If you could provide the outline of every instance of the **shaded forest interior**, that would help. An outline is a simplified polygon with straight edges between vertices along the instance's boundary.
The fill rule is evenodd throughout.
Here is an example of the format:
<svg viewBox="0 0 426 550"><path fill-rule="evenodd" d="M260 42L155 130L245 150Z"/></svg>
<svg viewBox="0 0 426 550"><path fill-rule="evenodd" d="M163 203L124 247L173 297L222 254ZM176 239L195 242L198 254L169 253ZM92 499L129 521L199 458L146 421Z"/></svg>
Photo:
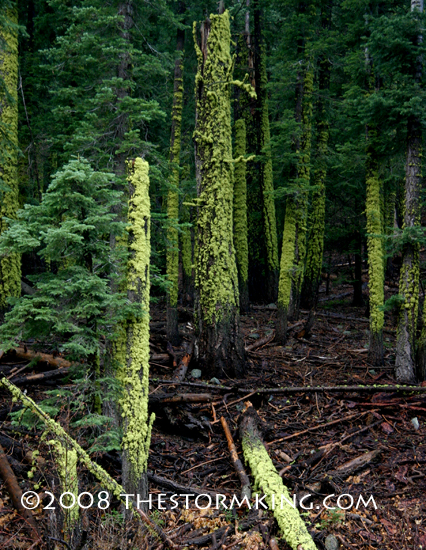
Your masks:
<svg viewBox="0 0 426 550"><path fill-rule="evenodd" d="M424 15L423 0L235 0L215 2L110 0L2 0L0 7L0 549L242 549L257 550L417 549L426 547L425 482L426 383L425 214L422 142L426 120Z"/></svg>

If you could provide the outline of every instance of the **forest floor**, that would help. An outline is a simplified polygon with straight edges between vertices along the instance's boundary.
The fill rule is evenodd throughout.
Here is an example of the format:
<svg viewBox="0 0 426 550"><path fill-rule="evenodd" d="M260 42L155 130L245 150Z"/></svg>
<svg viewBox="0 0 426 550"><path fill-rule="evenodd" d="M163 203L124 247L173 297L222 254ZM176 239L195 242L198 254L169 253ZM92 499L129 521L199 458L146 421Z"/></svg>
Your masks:
<svg viewBox="0 0 426 550"><path fill-rule="evenodd" d="M134 520L123 522L118 502L113 501L109 509L103 512L95 508L83 513L83 530L88 542L79 549L116 549L169 548L165 535L179 548L242 549L289 549L282 540L271 511L244 507L216 511L214 498L211 509L199 510L195 504L195 496L189 498L189 510L181 499L176 510L157 511L158 494L164 494L164 508L171 508L170 494L194 493L194 489L240 498L241 484L232 464L220 417L226 418L241 460L243 456L238 434L238 421L247 400L252 402L263 422L263 438L274 465L299 505L302 496L305 509L298 508L319 549L334 548L396 550L426 548L426 445L426 393L409 394L377 391L280 391L281 387L395 384L393 371L395 332L391 316L387 317L384 335L386 350L384 367L372 367L367 360L368 324L364 308L351 307L351 286L337 285L320 305L311 336L305 340L298 325L290 331L287 345L279 346L272 340L248 352L248 372L243 380L221 380L221 385L191 376L191 364L183 384L167 383L174 370L171 359L162 360L167 348L164 328L165 314L163 305L154 305L152 313L152 350L159 357L151 365L150 394L210 393L214 402L157 404L148 466L153 507L149 517L158 527L158 533ZM7 414L12 405L9 395L0 392L0 439L23 491L34 490L43 497L55 478L55 466L45 443L40 442L41 428L13 427ZM0 549L35 547L0 481ZM256 307L240 320L247 346L272 338L276 314L274 306ZM52 528L56 512L49 513L40 506L35 511L36 521L49 548L70 548ZM120 462L117 451L97 452L93 457L120 483ZM80 491L98 492L103 489L82 466L79 472ZM28 473L31 467L24 459L26 451L39 448L43 459L29 480ZM187 343L192 340L190 311L183 308L181 329ZM29 395L38 402L45 398L46 382L26 386ZM0 367L4 374L25 364L9 356L3 356ZM83 445L85 435L74 432ZM209 505L200 498L198 507ZM50 381L50 390L59 383ZM175 350L179 358L184 348ZM257 392L262 387L272 391ZM171 482L167 488L163 478Z"/></svg>

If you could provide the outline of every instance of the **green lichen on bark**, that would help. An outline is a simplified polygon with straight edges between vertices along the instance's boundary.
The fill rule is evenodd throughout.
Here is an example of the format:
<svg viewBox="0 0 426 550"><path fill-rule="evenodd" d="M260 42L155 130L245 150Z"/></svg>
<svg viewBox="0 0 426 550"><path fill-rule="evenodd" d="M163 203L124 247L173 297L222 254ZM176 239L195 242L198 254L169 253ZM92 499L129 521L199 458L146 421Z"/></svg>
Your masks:
<svg viewBox="0 0 426 550"><path fill-rule="evenodd" d="M82 449L80 445L69 436L62 427L46 413L40 409L34 401L26 395L16 386L10 382L5 378L1 378L0 384L11 393L13 402L22 401L24 407L28 408L44 423L47 431L53 435L59 440L61 444L69 449L75 450L79 461L87 467L87 468L110 493L120 499L120 494L124 493L123 488L104 470L97 464L91 460L89 455Z"/></svg>
<svg viewBox="0 0 426 550"><path fill-rule="evenodd" d="M375 363L379 365L382 361L383 352L382 349L382 333L384 322L384 312L382 308L384 301L384 273L382 227L381 211L380 182L377 169L367 159L366 197L367 239L369 278L370 327L370 347L369 352Z"/></svg>
<svg viewBox="0 0 426 550"><path fill-rule="evenodd" d="M65 532L70 533L76 524L79 518L79 507L77 500L79 493L77 470L78 457L77 452L74 448L69 448L65 446L58 440L51 440L47 442L54 448L55 461L61 485L61 493L69 492L75 497L73 500L71 496L66 496L63 501L66 508L64 509L65 521ZM74 503L71 507L72 501Z"/></svg>
<svg viewBox="0 0 426 550"><path fill-rule="evenodd" d="M246 164L243 160L235 164L234 193L234 241L238 271L240 288L240 296L241 302L249 300L244 300L243 295L248 293L248 247L247 224L247 196L246 173ZM244 158L246 154L246 127L244 119L238 119L235 123L235 143L234 154L235 158ZM246 309L248 304L241 308Z"/></svg>
<svg viewBox="0 0 426 550"><path fill-rule="evenodd" d="M262 167L262 180L263 213L267 260L268 272L275 273L279 270L278 249L274 192L272 161L270 139L269 106L267 87L266 58L265 45L262 44L261 49L260 72L260 84L259 95L261 114L260 143L262 152L264 156Z"/></svg>
<svg viewBox="0 0 426 550"><path fill-rule="evenodd" d="M199 65L196 77L196 127L194 133L196 148L197 207L196 266L195 274L196 300L196 317L200 359L204 357L210 370L233 368L236 372L240 370L243 358L243 349L238 323L239 294L237 269L233 239L233 189L234 167L232 156L231 110L230 96L232 87L233 61L230 52L230 30L229 15L227 11L219 15L212 14L201 26L200 47L195 32L195 46Z"/></svg>
<svg viewBox="0 0 426 550"><path fill-rule="evenodd" d="M169 224L167 231L168 248L167 249L167 273L168 279L171 285L168 291L168 302L170 306L176 307L178 298L178 264L179 260L178 241L178 231L177 226L179 219L179 160L181 145L181 129L183 98L183 79L182 75L183 67L183 61L181 58L176 62L175 75L175 85L173 97L172 126L170 152L171 172L169 180L169 187L167 197L167 215Z"/></svg>
<svg viewBox="0 0 426 550"><path fill-rule="evenodd" d="M116 345L116 361L120 362L117 376L123 388L119 403L121 411L123 435L122 445L123 449L123 485L126 490L138 488L146 475L152 423L154 419L153 415L149 419L148 410L149 372L149 298L150 292L149 281L150 245L150 211L148 163L137 157L128 177L130 192L128 216L129 224L129 247L130 257L128 261L127 282L127 292L129 301L140 306L139 316L128 320Z"/></svg>
<svg viewBox="0 0 426 550"><path fill-rule="evenodd" d="M0 72L10 97L4 96L0 98L0 121L5 130L7 142L1 155L0 176L6 189L2 194L0 204L0 235L9 227L5 218L14 219L19 206L18 197L18 165L17 161L18 143L18 105L17 101L18 73L18 12L17 5L5 12L11 24L8 28L0 29L1 38L0 45ZM19 254L14 253L0 259L0 310L6 309L8 298L20 296L21 267Z"/></svg>
<svg viewBox="0 0 426 550"><path fill-rule="evenodd" d="M302 121L301 119L302 130L299 155L297 167L298 203L296 225L295 260L296 266L293 292L295 297L295 302L298 303L304 276L305 263L306 257L306 242L308 211L308 188L310 184L311 150L312 133L313 91L314 74L312 62L308 59L305 71L303 88Z"/></svg>
<svg viewBox="0 0 426 550"><path fill-rule="evenodd" d="M250 434L246 433L242 438L242 447L245 459L249 465L255 482L255 488L262 491L265 495L265 500L274 515L285 541L293 550L297 550L303 548L303 550L317 550L312 538L309 533L298 511L292 504L293 500L290 495L288 490L283 483L282 479L276 470L262 442L251 438Z"/></svg>

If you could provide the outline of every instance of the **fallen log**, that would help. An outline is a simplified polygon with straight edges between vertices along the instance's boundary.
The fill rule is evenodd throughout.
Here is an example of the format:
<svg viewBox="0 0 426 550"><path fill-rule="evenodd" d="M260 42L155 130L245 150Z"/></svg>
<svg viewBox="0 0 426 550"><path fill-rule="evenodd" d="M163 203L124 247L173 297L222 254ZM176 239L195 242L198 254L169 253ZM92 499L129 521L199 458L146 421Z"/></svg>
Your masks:
<svg viewBox="0 0 426 550"><path fill-rule="evenodd" d="M240 435L245 459L251 469L256 484L265 495L265 500L275 516L286 543L294 550L318 550L298 511L293 505L289 492L275 468L265 448L258 426L260 420L251 403L247 400L240 422Z"/></svg>
<svg viewBox="0 0 426 550"><path fill-rule="evenodd" d="M185 377L192 357L193 349L193 343L191 342L189 346L187 351L182 358L177 368L172 375L172 379L181 382L183 381Z"/></svg>
<svg viewBox="0 0 426 550"><path fill-rule="evenodd" d="M0 443L0 474L4 482L13 504L18 513L22 516L26 523L32 539L36 543L41 542L41 540L34 517L29 509L25 508L22 502L22 498L23 494L15 475L9 463L3 448Z"/></svg>
<svg viewBox="0 0 426 550"><path fill-rule="evenodd" d="M243 499L247 498L247 502L249 502L251 497L251 489L250 482L243 465L239 457L228 425L224 417L222 415L220 419L227 440L228 446L231 456L231 460L240 480L242 486L241 495L242 500Z"/></svg>
<svg viewBox="0 0 426 550"><path fill-rule="evenodd" d="M151 406L161 404L165 404L172 405L170 404L193 403L202 403L209 402L213 401L213 395L206 393L195 394L187 393L185 394L177 394L173 395L167 394L154 394L149 397L149 405Z"/></svg>
<svg viewBox="0 0 426 550"><path fill-rule="evenodd" d="M248 346L245 347L245 351L248 352L258 348L272 341L275 337L275 332L273 332L273 333L259 339L252 344Z"/></svg>
<svg viewBox="0 0 426 550"><path fill-rule="evenodd" d="M217 492L206 489L199 488L195 487L189 487L170 480L156 475L152 473L148 472L148 480L153 483L159 486L177 493L178 494L188 494L192 493L196 495L207 495L213 498L216 498Z"/></svg>
<svg viewBox="0 0 426 550"><path fill-rule="evenodd" d="M64 367L51 371L47 371L47 372L30 375L24 376L14 379L14 377L9 377L14 384L19 385L38 383L38 382L67 375L69 371L69 367Z"/></svg>
<svg viewBox="0 0 426 550"><path fill-rule="evenodd" d="M14 353L16 357L20 359L24 359L30 361L35 360L45 362L53 367L62 368L67 368L71 367L71 362L68 361L59 356L52 356L54 355L34 351L27 348L18 347L9 351Z"/></svg>

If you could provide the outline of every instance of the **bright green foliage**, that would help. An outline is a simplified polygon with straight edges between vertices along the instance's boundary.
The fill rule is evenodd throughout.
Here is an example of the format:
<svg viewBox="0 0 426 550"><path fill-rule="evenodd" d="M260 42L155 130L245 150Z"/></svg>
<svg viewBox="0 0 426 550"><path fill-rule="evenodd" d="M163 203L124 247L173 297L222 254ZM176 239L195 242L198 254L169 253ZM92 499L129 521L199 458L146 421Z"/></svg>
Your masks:
<svg viewBox="0 0 426 550"><path fill-rule="evenodd" d="M243 285L247 285L248 281L248 253L247 230L247 197L246 174L246 164L243 160L235 163L234 196L234 243L235 247L237 264L240 281ZM238 119L235 123L235 142L234 155L236 159L245 157L246 151L246 125L244 119Z"/></svg>
<svg viewBox="0 0 426 550"><path fill-rule="evenodd" d="M296 219L297 221L296 213L298 206L292 197L288 197L286 205L285 221L282 246L279 284L278 293L278 307L288 311L290 304L292 285L294 279L295 263Z"/></svg>
<svg viewBox="0 0 426 550"><path fill-rule="evenodd" d="M35 337L41 342L51 343L56 337L58 348L77 360L99 355L102 338L109 337L118 319L125 317L128 311L125 296L119 293L112 295L108 282L113 263L121 262L119 248L113 254L109 245L109 234L122 235L126 224L115 221L111 208L120 200L121 194L110 190L110 182L115 179L113 174L94 171L85 159L71 161L56 173L44 195L40 205L27 205L18 212L18 219L11 222L10 227L0 238L0 253L22 253L33 251L43 260L52 266L52 270L28 277L34 282L36 293L22 297L15 303L12 311L6 314L6 323L0 327L0 345L3 350L15 346L15 341Z"/></svg>
<svg viewBox="0 0 426 550"><path fill-rule="evenodd" d="M149 368L149 307L150 285L149 273L150 257L150 211L148 163L137 157L129 175L130 196L128 217L129 221L129 248L130 254L127 273L127 297L139 310L136 316L129 318L123 328L123 333L119 341L118 348L115 358L118 365L117 376L123 388L120 404L123 427L124 470L128 476L123 483L126 490L137 487L147 470L148 453L150 444L151 432L154 415L148 416Z"/></svg>
<svg viewBox="0 0 426 550"><path fill-rule="evenodd" d="M6 231L9 225L8 219L16 218L16 214L19 207L18 196L18 174L17 165L18 143L18 111L17 98L18 76L18 54L17 3L16 2L5 12L8 26L0 28L0 75L5 88L0 91L0 124L2 153L0 159L1 196L0 213L0 235ZM0 259L0 310L4 310L8 302L8 298L20 296L21 288L21 273L20 254L12 253Z"/></svg>
<svg viewBox="0 0 426 550"><path fill-rule="evenodd" d="M229 15L226 10L222 15L210 15L211 26L209 30L206 49L209 53L206 58L195 40L199 67L196 77L197 123L194 135L200 172L198 199L198 228L195 284L199 294L200 310L203 319L208 325L213 325L228 317L233 309L239 305L238 278L232 234L233 220L232 208L233 202L233 175L230 98L233 64L229 49L230 37Z"/></svg>

